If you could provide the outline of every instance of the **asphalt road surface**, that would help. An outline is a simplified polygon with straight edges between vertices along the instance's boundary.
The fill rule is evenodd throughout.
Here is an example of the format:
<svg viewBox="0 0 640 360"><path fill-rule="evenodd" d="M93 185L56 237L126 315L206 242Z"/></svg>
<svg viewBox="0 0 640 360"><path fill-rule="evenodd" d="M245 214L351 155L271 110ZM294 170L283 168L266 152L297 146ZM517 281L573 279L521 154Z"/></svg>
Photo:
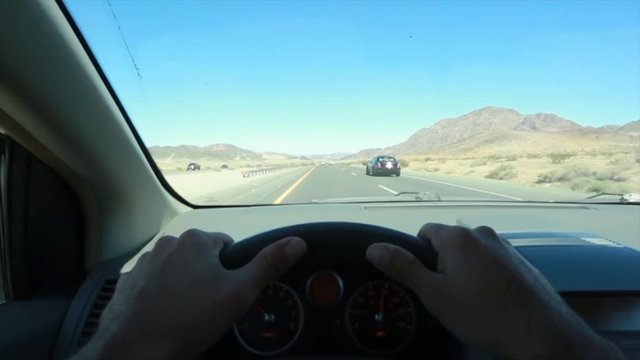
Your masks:
<svg viewBox="0 0 640 360"><path fill-rule="evenodd" d="M308 203L316 201L342 201L377 198L392 197L400 193L424 193L423 197L429 198L429 194L435 194L443 200L474 200L513 201L528 200L537 201L560 200L576 200L584 197L583 194L560 190L530 187L499 181L448 176L415 171L403 168L401 177L389 176L366 176L364 170L364 166L329 165L302 167L288 170L280 174L269 175L249 180L232 178L234 182L216 190L217 174L195 173L183 178L169 179L169 183L174 182L178 190L183 179L200 179L199 186L189 185L191 192L187 199L193 203L207 205L270 204Z"/></svg>

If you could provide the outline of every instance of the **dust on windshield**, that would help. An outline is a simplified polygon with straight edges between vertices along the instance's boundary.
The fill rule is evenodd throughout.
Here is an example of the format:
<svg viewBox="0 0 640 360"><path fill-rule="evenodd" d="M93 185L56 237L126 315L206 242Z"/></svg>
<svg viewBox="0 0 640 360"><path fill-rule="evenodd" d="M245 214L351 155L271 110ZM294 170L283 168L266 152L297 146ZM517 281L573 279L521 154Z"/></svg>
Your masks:
<svg viewBox="0 0 640 360"><path fill-rule="evenodd" d="M537 1L449 2L326 1L320 2L264 1L153 2L67 0L67 6L167 183L189 202L204 205L274 204L367 201L610 201L640 198L640 2L618 1L560 2Z"/></svg>

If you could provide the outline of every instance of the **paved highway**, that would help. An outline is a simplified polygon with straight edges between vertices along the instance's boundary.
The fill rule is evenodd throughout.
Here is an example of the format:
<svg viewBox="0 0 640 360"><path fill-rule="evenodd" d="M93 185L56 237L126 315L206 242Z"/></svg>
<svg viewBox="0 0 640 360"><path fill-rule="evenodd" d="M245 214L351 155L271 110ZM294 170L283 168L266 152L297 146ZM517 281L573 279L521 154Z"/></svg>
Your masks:
<svg viewBox="0 0 640 360"><path fill-rule="evenodd" d="M167 176L169 183L182 193L181 187L189 190L187 199L196 204L216 205L309 203L314 201L382 197L392 197L401 192L434 193L438 195L444 200L477 200L508 201L531 200L535 201L558 200L575 200L587 195L566 191L522 186L501 181L456 177L433 174L404 169L401 177L365 176L363 166L325 165L302 167L251 179L242 179L230 173L225 174L204 172L171 177Z"/></svg>

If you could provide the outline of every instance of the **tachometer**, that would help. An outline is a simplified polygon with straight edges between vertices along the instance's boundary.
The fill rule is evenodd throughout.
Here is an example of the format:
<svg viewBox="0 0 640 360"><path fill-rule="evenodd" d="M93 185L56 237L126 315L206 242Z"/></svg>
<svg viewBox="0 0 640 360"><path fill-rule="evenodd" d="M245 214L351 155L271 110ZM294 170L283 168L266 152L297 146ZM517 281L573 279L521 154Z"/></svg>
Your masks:
<svg viewBox="0 0 640 360"><path fill-rule="evenodd" d="M346 323L349 332L358 345L368 351L380 354L386 354L394 352L405 346L413 334L415 325L415 310L412 302L408 295L397 286L386 281L372 281L358 288L349 300L346 311Z"/></svg>
<svg viewBox="0 0 640 360"><path fill-rule="evenodd" d="M234 326L235 334L242 345L251 352L261 355L271 355L278 354L288 349L295 341L300 333L303 322L303 312L300 300L294 291L282 283L274 282L263 288L249 311Z"/></svg>

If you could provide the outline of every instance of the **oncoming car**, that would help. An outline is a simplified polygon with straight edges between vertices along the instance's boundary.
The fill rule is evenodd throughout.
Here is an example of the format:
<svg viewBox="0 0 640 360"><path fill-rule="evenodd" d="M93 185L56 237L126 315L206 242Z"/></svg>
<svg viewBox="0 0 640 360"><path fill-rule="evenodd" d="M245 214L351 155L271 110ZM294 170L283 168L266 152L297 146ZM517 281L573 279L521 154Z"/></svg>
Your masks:
<svg viewBox="0 0 640 360"><path fill-rule="evenodd" d="M187 171L193 171L200 170L201 168L200 164L195 162L191 162L193 163L189 163L187 167Z"/></svg>
<svg viewBox="0 0 640 360"><path fill-rule="evenodd" d="M365 173L372 176L383 175L394 175L398 177L401 175L401 166L399 161L395 157L388 155L379 155L374 157L367 163Z"/></svg>

